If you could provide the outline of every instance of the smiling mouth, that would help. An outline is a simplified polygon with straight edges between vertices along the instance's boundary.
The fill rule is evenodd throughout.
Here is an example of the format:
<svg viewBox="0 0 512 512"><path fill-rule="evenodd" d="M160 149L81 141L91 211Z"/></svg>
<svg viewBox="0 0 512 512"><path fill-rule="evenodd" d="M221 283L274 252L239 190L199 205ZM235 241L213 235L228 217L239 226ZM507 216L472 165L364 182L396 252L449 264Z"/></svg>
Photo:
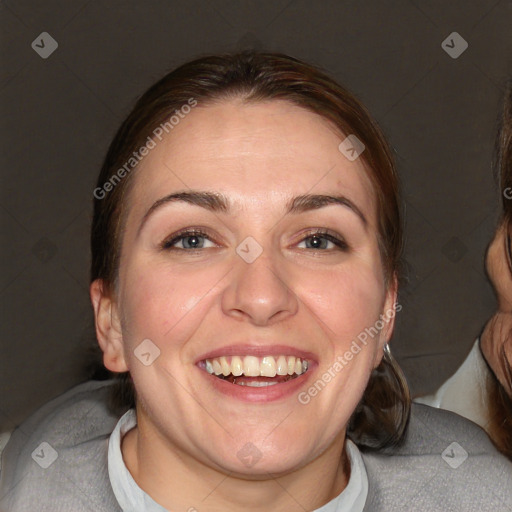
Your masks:
<svg viewBox="0 0 512 512"><path fill-rule="evenodd" d="M203 360L201 366L205 371L211 375L235 385L254 387L262 387L275 385L284 383L297 378L307 372L309 364L307 360L292 356L281 355L276 357L272 356L259 357L251 356L225 356Z"/></svg>

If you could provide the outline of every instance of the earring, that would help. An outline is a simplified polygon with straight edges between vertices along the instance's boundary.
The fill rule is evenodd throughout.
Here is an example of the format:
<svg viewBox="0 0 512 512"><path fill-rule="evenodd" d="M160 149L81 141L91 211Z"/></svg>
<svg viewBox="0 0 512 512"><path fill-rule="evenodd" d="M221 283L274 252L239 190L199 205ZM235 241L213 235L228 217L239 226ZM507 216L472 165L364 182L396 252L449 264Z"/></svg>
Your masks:
<svg viewBox="0 0 512 512"><path fill-rule="evenodd" d="M410 394L409 389L405 375L395 359L393 357L388 343L385 343L383 347L384 357L389 364L392 370L393 375L396 381L400 387L403 390L405 397L406 395L410 401Z"/></svg>

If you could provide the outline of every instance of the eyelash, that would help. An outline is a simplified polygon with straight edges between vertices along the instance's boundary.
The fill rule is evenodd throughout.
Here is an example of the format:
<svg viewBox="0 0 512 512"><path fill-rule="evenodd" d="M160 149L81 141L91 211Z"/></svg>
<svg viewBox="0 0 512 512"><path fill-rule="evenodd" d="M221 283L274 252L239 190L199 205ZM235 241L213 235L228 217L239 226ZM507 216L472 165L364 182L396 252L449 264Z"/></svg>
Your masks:
<svg viewBox="0 0 512 512"><path fill-rule="evenodd" d="M331 242L336 246L338 250L345 252L349 251L349 247L345 240L344 240L329 230L322 229L318 229L310 232L305 236L301 239L301 242L311 238L322 238L327 240Z"/></svg>
<svg viewBox="0 0 512 512"><path fill-rule="evenodd" d="M202 237L210 239L208 234L200 229L186 229L181 231L174 235L172 235L170 239L166 239L161 245L161 248L165 250L179 250L191 252L194 249L177 249L172 246L182 239L193 236ZM200 250L199 248L195 250Z"/></svg>
<svg viewBox="0 0 512 512"><path fill-rule="evenodd" d="M186 229L173 235L170 239L164 240L160 246L162 250L176 250L190 252L203 250L201 248L195 249L180 249L173 247L174 244L188 237L192 237L193 236L206 238L213 242L214 242L206 232L200 229ZM316 229L307 233L306 236L302 237L299 243L312 238L325 239L334 244L338 250L345 252L349 251L349 246L345 241L329 230L321 229ZM321 251L327 251L330 249L321 249ZM307 248L307 250L316 250L311 248Z"/></svg>

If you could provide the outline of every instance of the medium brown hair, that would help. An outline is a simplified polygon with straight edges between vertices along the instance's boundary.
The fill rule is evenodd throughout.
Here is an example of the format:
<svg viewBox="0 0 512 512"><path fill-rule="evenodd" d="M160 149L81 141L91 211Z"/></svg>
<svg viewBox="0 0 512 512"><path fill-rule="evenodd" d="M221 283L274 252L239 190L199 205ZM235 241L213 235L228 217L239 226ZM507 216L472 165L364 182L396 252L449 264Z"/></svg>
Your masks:
<svg viewBox="0 0 512 512"><path fill-rule="evenodd" d="M505 223L507 233L512 223L512 201L511 197L512 191L512 80L510 80L506 87L495 146L494 170L498 178L499 188L503 206L501 222ZM512 397L508 395L506 389L499 381L489 365L489 374L487 382L487 398L489 410L489 423L486 429L491 439L499 451L512 460ZM499 363L502 367L503 373L508 380L512 389L512 368L502 345L500 352ZM501 329L490 331L499 336L506 335ZM512 331L507 335L512 337ZM508 256L503 254L504 259ZM508 239L505 243L510 243Z"/></svg>
<svg viewBox="0 0 512 512"><path fill-rule="evenodd" d="M494 166L495 172L498 177L499 188L503 207L502 211L504 221L508 223L512 223L512 200L509 195L512 194L512 78L506 86L505 91L502 110L500 116L498 133L495 144Z"/></svg>
<svg viewBox="0 0 512 512"><path fill-rule="evenodd" d="M489 421L486 427L487 433L497 449L512 461L512 399L507 393L506 389L499 381L491 368L489 367L486 385L488 408L489 406ZM501 354L501 363L505 369L505 374L510 380L512 377L512 372L505 354Z"/></svg>
<svg viewBox="0 0 512 512"><path fill-rule="evenodd" d="M381 131L364 106L350 93L322 71L315 67L283 54L247 51L239 53L207 56L187 63L166 75L144 93L119 129L112 142L98 178L97 187L101 189L148 139L157 127L168 120L175 112L192 99L202 106L237 98L249 103L272 100L285 100L319 115L330 122L340 132L340 136L355 135L365 146L364 152L360 155L376 196L378 225L377 230L379 246L386 284L390 285L400 269L403 236L400 211L399 184L391 150ZM366 391L350 423L348 433L362 448L383 449L398 444L402 439L410 412L410 396L398 366L386 355L371 377ZM95 197L91 239L92 258L91 281L102 279L106 290L112 293L117 283L123 226L127 208L127 200L136 167L128 173L102 198ZM121 373L118 392L123 398L123 406L134 406L135 395L130 375Z"/></svg>

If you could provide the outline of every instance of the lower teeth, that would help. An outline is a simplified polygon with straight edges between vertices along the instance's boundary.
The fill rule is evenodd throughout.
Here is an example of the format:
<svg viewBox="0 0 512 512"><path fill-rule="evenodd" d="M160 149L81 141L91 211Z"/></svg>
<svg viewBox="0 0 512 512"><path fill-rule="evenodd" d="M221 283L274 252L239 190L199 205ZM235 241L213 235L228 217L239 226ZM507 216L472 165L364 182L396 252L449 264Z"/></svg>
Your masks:
<svg viewBox="0 0 512 512"><path fill-rule="evenodd" d="M277 382L260 382L256 381L250 382L242 382L236 383L236 378L233 383L239 385L243 386L256 387L261 387L270 386L278 384Z"/></svg>
<svg viewBox="0 0 512 512"><path fill-rule="evenodd" d="M264 380L249 379L243 376L239 377L236 377L231 374L227 376L220 375L216 375L216 377L236 385L242 386L257 387L263 387L270 386L282 383L287 382L294 379L299 376L296 374L285 376L284 375L284 379L281 379L274 381L266 379Z"/></svg>

